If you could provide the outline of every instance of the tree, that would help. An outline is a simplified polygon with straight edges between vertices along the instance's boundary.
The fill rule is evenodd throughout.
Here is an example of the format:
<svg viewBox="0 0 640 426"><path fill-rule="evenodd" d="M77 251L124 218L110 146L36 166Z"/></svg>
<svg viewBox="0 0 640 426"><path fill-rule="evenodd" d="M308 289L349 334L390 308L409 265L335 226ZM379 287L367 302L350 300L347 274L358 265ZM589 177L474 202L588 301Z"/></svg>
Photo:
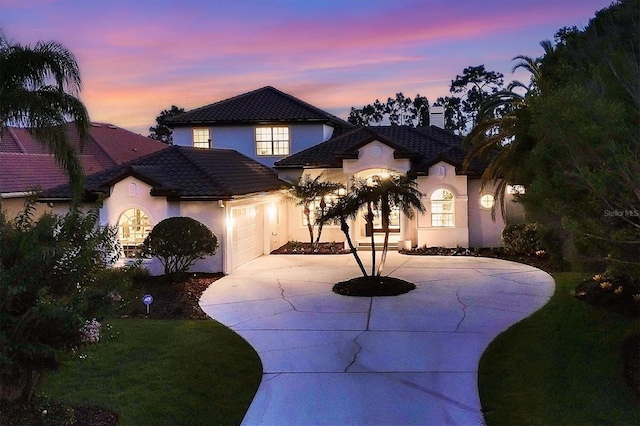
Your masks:
<svg viewBox="0 0 640 426"><path fill-rule="evenodd" d="M166 119L180 114L185 112L185 109L174 105L173 104L169 110L165 109L160 114L156 119L156 126L149 128L150 133L149 138L154 139L160 141L169 145L173 145L173 136L172 138L173 130L166 125Z"/></svg>
<svg viewBox="0 0 640 426"><path fill-rule="evenodd" d="M466 67L461 75L457 75L455 79L451 81L450 89L451 97L439 97L436 103L445 106L445 127L459 134L464 134L476 125L476 117L481 106L488 96L496 93L502 89L503 83L503 74L493 71L487 71L483 65ZM463 94L459 97L455 96L454 94Z"/></svg>
<svg viewBox="0 0 640 426"><path fill-rule="evenodd" d="M364 276L368 276L356 251L349 236L349 227L346 220L355 218L366 207L364 216L367 228L371 236L372 252L372 263L371 276L381 276L387 256L390 230L390 218L392 210L396 208L411 217L414 208L421 212L425 210L424 206L421 201L421 193L417 190L416 183L408 177L391 172L389 176L381 176L377 175L368 180L354 179L349 193L330 206L322 217L323 221L339 219L342 230ZM373 228L374 219L376 214L380 215L384 234L384 240L380 265L376 269L376 253Z"/></svg>
<svg viewBox="0 0 640 426"><path fill-rule="evenodd" d="M32 47L10 42L0 29L0 117L1 121L0 132L7 126L26 127L36 140L48 148L55 157L59 165L64 168L68 175L76 196L82 192L84 184L84 173L77 151L69 141L67 131L67 121L74 121L81 141L86 139L90 123L88 113L84 105L77 97L81 89L81 79L78 65L73 54L57 42L38 42Z"/></svg>
<svg viewBox="0 0 640 426"><path fill-rule="evenodd" d="M386 103L381 103L378 99L372 104L366 105L359 109L352 107L348 119L351 123L362 126L375 125L380 125L383 121L387 120L390 125L403 125L423 127L429 126L429 103L426 97L416 94L415 98L405 97L403 93L399 91L394 98L389 97Z"/></svg>
<svg viewBox="0 0 640 426"><path fill-rule="evenodd" d="M532 73L531 83L513 85L527 89L523 95L500 92L484 104L478 123L469 138L473 145L471 155L491 158L484 177L523 184L527 192L519 197L530 219L542 224L556 236L570 235L582 253L603 253L608 256L610 269L640 276L640 214L640 145L638 141L640 106L640 71L637 60L640 56L640 31L637 18L638 0L629 0L615 3L597 13L584 30L562 28L556 35L556 45L543 41L544 56L535 60L519 55L519 65ZM503 107L500 114L496 113L497 107Z"/></svg>
<svg viewBox="0 0 640 426"><path fill-rule="evenodd" d="M57 368L63 354L82 344L82 328L89 319L98 317L108 303L111 289L98 287L96 283L98 273L110 263L116 262L119 249L116 227L99 227L99 213L97 208L85 215L74 208L64 217L45 214L35 222L32 217L33 204L28 204L24 212L12 221L8 221L0 214L0 319L0 392L2 401L29 402L37 388L44 371Z"/></svg>
<svg viewBox="0 0 640 426"><path fill-rule="evenodd" d="M213 256L218 248L217 238L207 226L197 220L187 217L172 217L163 220L154 227L144 241L142 247L142 256L157 256L164 267L164 274L175 276L185 272L199 259L203 259L207 256Z"/></svg>
<svg viewBox="0 0 640 426"><path fill-rule="evenodd" d="M291 199L295 200L297 205L302 206L310 239L310 243L314 246L314 250L316 250L320 240L324 223L320 218L325 214L328 207L327 202L327 197L344 188L342 184L325 181L322 180L322 174L313 179L309 174L305 174L298 181L292 182L290 188L286 191L286 195ZM314 230L317 225L318 229L317 238L314 238Z"/></svg>
<svg viewBox="0 0 640 426"><path fill-rule="evenodd" d="M353 255L364 277L366 277L367 273L350 236L350 228L347 221L354 219L360 211L361 203L356 198L354 193L351 192L333 201L321 217L320 220L324 223L335 220L339 220L341 230L345 236L351 252Z"/></svg>

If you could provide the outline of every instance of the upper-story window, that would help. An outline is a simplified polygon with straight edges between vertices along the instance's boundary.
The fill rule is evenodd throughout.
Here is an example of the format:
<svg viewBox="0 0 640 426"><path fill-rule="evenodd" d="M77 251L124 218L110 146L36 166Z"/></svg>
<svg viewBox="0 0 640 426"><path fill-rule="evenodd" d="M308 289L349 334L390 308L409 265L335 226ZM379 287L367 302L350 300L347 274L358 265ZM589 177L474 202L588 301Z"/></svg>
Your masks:
<svg viewBox="0 0 640 426"><path fill-rule="evenodd" d="M193 146L197 148L211 148L211 143L210 128L193 128Z"/></svg>
<svg viewBox="0 0 640 426"><path fill-rule="evenodd" d="M439 189L434 191L430 198L431 209L432 227L455 227L454 204L454 196L452 192L446 189Z"/></svg>
<svg viewBox="0 0 640 426"><path fill-rule="evenodd" d="M256 127L256 152L258 156L284 156L289 155L290 144L289 127Z"/></svg>
<svg viewBox="0 0 640 426"><path fill-rule="evenodd" d="M494 196L491 194L485 194L481 196L480 200L480 204L483 208L488 209L489 209L493 208L495 201Z"/></svg>

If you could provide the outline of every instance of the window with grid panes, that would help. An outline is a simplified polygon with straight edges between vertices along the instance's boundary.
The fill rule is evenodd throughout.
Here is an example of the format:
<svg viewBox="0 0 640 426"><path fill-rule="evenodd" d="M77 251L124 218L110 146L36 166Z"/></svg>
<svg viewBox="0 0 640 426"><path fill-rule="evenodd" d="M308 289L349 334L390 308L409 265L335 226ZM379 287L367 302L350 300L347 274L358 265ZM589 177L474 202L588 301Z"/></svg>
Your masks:
<svg viewBox="0 0 640 426"><path fill-rule="evenodd" d="M211 144L210 129L208 128L193 128L193 146L197 148L211 148Z"/></svg>
<svg viewBox="0 0 640 426"><path fill-rule="evenodd" d="M289 131L289 127L256 127L256 152L258 156L284 156L289 155L289 143L290 145Z"/></svg>
<svg viewBox="0 0 640 426"><path fill-rule="evenodd" d="M451 191L444 189L438 189L430 196L431 211L432 227L455 227L454 204L454 196Z"/></svg>

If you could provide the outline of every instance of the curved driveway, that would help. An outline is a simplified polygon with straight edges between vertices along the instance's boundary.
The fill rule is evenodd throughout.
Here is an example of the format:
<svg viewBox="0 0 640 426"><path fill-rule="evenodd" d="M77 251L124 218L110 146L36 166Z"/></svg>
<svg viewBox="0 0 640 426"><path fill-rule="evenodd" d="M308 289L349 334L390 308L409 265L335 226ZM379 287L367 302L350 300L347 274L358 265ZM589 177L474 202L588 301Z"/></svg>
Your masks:
<svg viewBox="0 0 640 426"><path fill-rule="evenodd" d="M263 363L263 379L242 424L288 425L347 424L382 425L443 424L483 424L477 385L478 361L490 341L507 328L543 306L554 292L554 281L548 274L533 267L495 259L466 257L407 256L390 252L384 273L416 284L417 289L404 295L393 297L359 298L336 295L331 290L332 284L360 275L352 255L275 255L258 258L211 285L203 294L199 304L208 315L231 328L247 340L257 351ZM365 262L371 257L365 252L362 257Z"/></svg>

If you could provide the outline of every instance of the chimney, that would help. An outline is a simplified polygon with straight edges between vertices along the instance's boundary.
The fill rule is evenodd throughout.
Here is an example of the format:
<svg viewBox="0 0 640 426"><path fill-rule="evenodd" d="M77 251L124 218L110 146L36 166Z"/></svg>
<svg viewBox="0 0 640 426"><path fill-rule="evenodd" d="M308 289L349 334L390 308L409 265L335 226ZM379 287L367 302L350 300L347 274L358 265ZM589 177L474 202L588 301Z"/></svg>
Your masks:
<svg viewBox="0 0 640 426"><path fill-rule="evenodd" d="M435 105L430 107L429 113L430 115L430 125L438 127L444 130L444 125L445 121L444 116L444 106L439 105Z"/></svg>

